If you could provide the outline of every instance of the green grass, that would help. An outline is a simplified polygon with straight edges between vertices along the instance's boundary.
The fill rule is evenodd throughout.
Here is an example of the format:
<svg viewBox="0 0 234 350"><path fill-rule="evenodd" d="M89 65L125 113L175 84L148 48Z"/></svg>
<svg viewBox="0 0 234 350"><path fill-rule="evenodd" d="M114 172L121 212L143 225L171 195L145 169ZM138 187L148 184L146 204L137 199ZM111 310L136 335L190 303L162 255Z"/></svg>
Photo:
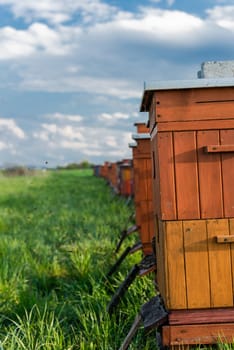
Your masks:
<svg viewBox="0 0 234 350"><path fill-rule="evenodd" d="M110 350L118 349L138 311L140 306L154 294L153 285L150 278L137 279L132 286L111 319L106 311L106 307L113 293L133 264L140 260L139 253L128 257L109 284L105 277L111 265L117 260L114 251L121 230L126 227L133 209L132 205L126 205L125 200L114 196L103 180L93 177L90 170L83 171L59 171L40 173L36 176L22 177L0 178L0 340L4 350L77 350ZM153 335L146 338L141 328L129 349L152 349L156 347ZM135 242L136 236L127 239Z"/></svg>

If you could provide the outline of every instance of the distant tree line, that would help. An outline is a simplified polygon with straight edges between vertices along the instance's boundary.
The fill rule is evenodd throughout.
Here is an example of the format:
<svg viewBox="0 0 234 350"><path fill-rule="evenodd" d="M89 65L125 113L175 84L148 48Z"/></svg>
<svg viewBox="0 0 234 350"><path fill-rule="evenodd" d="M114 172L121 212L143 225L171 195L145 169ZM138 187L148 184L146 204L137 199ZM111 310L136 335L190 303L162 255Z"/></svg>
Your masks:
<svg viewBox="0 0 234 350"><path fill-rule="evenodd" d="M67 170L84 169L88 169L93 167L93 164L90 163L86 160L81 161L83 162L77 163L70 163L65 166L58 166L57 169L60 170Z"/></svg>

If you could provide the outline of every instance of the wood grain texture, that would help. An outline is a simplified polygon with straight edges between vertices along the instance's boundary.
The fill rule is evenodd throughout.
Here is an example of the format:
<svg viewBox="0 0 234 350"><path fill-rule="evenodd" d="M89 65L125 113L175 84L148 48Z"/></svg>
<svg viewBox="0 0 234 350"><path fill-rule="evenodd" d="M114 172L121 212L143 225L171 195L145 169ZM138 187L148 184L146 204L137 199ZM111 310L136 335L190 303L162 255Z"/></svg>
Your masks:
<svg viewBox="0 0 234 350"><path fill-rule="evenodd" d="M163 327L163 346L175 346L179 345L183 347L183 346L187 344L192 345L213 344L222 343L233 343L234 323L222 323L218 324L207 324L191 325L171 326L167 326Z"/></svg>
<svg viewBox="0 0 234 350"><path fill-rule="evenodd" d="M158 175L158 182L156 198L160 198L160 208L157 214L160 219L165 220L177 220L176 209L176 204L175 181L174 167L173 146L173 142L172 133L161 133L156 135L156 141L155 145L156 149L155 155L156 167L156 178Z"/></svg>
<svg viewBox="0 0 234 350"><path fill-rule="evenodd" d="M229 235L229 223L227 219L220 219L218 220L207 220L208 245L209 261L210 276L211 298L211 307L229 307L233 306L233 287L232 274L230 245L217 244L216 240L216 236Z"/></svg>
<svg viewBox="0 0 234 350"><path fill-rule="evenodd" d="M192 221L183 221L184 241L185 261L186 279L186 283L188 304L188 308L205 308L210 307L210 289L209 274L208 253L206 224L206 220L196 220Z"/></svg>
<svg viewBox="0 0 234 350"><path fill-rule="evenodd" d="M230 244L231 260L231 264L232 278L232 282L233 290L234 292L234 243L232 243ZM234 219L229 219L229 229L230 235L234 235Z"/></svg>
<svg viewBox="0 0 234 350"><path fill-rule="evenodd" d="M213 131L198 131L197 134L198 163L199 175L199 191L201 214L201 218L223 218L223 198L222 185L221 162L221 158L220 154L212 153L213 154L208 154L204 152L204 146L208 144L219 144L219 133L218 129Z"/></svg>
<svg viewBox="0 0 234 350"><path fill-rule="evenodd" d="M197 120L232 119L234 114L234 107L233 88L225 88L198 89L185 89L177 90L157 91L157 97L156 122L180 121Z"/></svg>
<svg viewBox="0 0 234 350"><path fill-rule="evenodd" d="M157 227L158 236L157 234L156 237L156 252L157 274L157 282L156 280L161 295L164 301L166 306L169 307L168 285L168 268L166 255L167 249L167 242L165 238L166 224L165 222L159 220L158 221L156 216L154 216L155 220L155 227Z"/></svg>
<svg viewBox="0 0 234 350"><path fill-rule="evenodd" d="M234 188L233 184L234 178L234 153L229 153L231 154L222 154L222 169L223 181L224 203L224 213L225 217L234 217ZM220 133L221 144L224 145L234 143L234 130L221 130Z"/></svg>
<svg viewBox="0 0 234 350"><path fill-rule="evenodd" d="M230 129L234 128L234 119L223 119L221 120L210 120L188 121L182 121L166 122L162 122L157 124L157 130L158 132L169 131L183 131L204 130L213 130L226 129Z"/></svg>
<svg viewBox="0 0 234 350"><path fill-rule="evenodd" d="M213 144L215 145L209 145L205 147L205 152L208 153L213 153L234 152L234 146L233 144L221 145L216 144L218 145Z"/></svg>
<svg viewBox="0 0 234 350"><path fill-rule="evenodd" d="M234 323L234 308L217 308L213 309L207 309L185 310L171 310L168 316L168 320L170 325L180 325L191 324L222 323Z"/></svg>
<svg viewBox="0 0 234 350"><path fill-rule="evenodd" d="M167 258L167 262L168 294L168 299L166 305L169 309L187 309L187 302L186 283L185 268L184 249L183 238L183 230L182 221L171 221L166 223L165 228L165 237L167 250L166 253Z"/></svg>
<svg viewBox="0 0 234 350"><path fill-rule="evenodd" d="M197 164L196 141L196 133L191 131L187 132L174 132L174 150L176 187L177 207L177 213L178 219L196 219L200 218L199 194L198 189L198 173Z"/></svg>

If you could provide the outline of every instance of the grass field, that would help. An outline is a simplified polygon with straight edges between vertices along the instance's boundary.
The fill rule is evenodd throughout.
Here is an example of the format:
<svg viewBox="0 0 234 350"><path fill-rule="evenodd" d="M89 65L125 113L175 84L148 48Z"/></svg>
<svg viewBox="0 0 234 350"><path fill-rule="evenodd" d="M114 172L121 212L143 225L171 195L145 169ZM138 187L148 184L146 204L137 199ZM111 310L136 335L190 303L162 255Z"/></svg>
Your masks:
<svg viewBox="0 0 234 350"><path fill-rule="evenodd" d="M73 350L77 349L86 350L113 350L118 348L127 333L140 306L151 297L154 292L151 280L145 278L136 280L111 319L105 310L113 292L124 278L131 266L140 259L139 253L128 257L110 283L106 280L105 276L110 267L116 260L114 249L121 230L126 227L133 209L131 205L126 205L125 200L114 196L103 180L93 177L90 170L84 171L59 171L40 173L36 176L0 178L0 335L1 345L4 350ZM156 347L153 335L146 338L141 328L129 349L152 349Z"/></svg>

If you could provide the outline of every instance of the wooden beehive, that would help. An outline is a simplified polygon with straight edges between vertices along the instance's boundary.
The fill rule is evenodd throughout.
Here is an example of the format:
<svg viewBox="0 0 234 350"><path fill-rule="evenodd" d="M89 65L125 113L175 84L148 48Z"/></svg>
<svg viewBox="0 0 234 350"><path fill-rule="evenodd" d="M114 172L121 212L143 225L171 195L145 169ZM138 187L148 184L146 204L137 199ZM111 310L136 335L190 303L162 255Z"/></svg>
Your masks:
<svg viewBox="0 0 234 350"><path fill-rule="evenodd" d="M152 239L154 235L153 222L152 190L152 166L150 144L150 137L149 133L139 133L133 135L133 138L136 142L136 147L133 148L133 163L134 177L135 193L134 197L136 214L136 222L139 227L140 239L142 243L143 251L145 255L152 253Z"/></svg>
<svg viewBox="0 0 234 350"><path fill-rule="evenodd" d="M120 194L127 197L133 195L133 175L132 160L130 159L125 159L120 163L119 170L119 178L120 182L119 184L120 190Z"/></svg>
<svg viewBox="0 0 234 350"><path fill-rule="evenodd" d="M103 165L101 167L100 172L100 176L107 180L108 180L108 172L109 162L105 161Z"/></svg>
<svg viewBox="0 0 234 350"><path fill-rule="evenodd" d="M234 190L233 182L234 174L234 80L213 80L199 79L194 81L174 82L164 83L145 90L140 111L148 111L152 146L153 174L153 194L157 259L157 280L160 291L167 309L173 310L206 310L206 322L203 314L200 318L200 323L212 322L212 317L207 316L211 309L225 308L227 315L228 322L234 322L233 312L234 248ZM173 325L167 329L168 345L172 345L172 341L168 334L176 330ZM186 327L185 334L190 329ZM219 331L225 329L220 326ZM212 340L208 331L210 337L208 343Z"/></svg>
<svg viewBox="0 0 234 350"><path fill-rule="evenodd" d="M109 177L110 185L115 193L119 193L118 184L118 163L116 162L111 162L109 166Z"/></svg>
<svg viewBox="0 0 234 350"><path fill-rule="evenodd" d="M134 125L136 128L137 133L149 133L149 129L147 125L145 124L147 123L141 122L137 122L135 123L134 124Z"/></svg>

